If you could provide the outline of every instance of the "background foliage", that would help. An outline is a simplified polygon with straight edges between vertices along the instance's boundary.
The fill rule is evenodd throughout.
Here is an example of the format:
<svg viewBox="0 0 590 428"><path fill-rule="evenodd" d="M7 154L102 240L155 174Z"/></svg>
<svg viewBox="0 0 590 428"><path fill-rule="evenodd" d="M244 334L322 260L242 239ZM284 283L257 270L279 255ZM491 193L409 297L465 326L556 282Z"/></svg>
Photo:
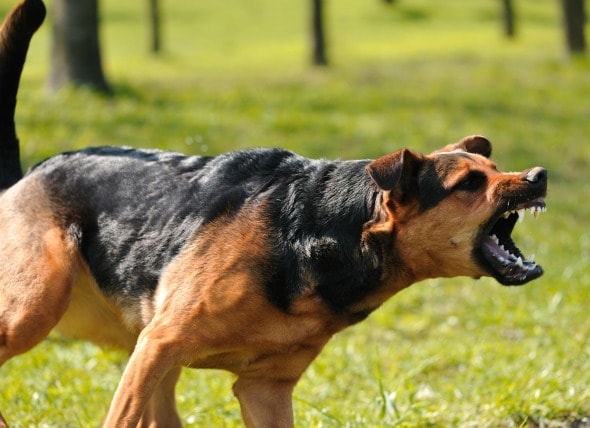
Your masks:
<svg viewBox="0 0 590 428"><path fill-rule="evenodd" d="M516 238L526 254L534 253L547 272L543 278L522 288L503 288L490 279L433 280L417 284L390 300L366 321L336 336L305 375L294 393L297 426L349 427L384 426L465 427L568 426L573 422L590 424L590 319L588 315L590 274L590 143L590 60L565 57L557 3L529 0L516 2L520 31L513 42L502 38L499 2L399 0L392 7L376 1L341 0L327 3L332 67L312 70L307 64L307 4L285 0L166 1L163 8L166 53L158 57L148 56L147 20L143 3L101 0L104 66L117 94L111 99L87 91L65 91L50 97L43 92L48 62L48 24L34 38L19 99L18 124L26 166L63 150L106 144L165 148L192 154L214 154L243 147L282 146L311 157L348 158L375 157L404 146L427 152L472 133L484 134L494 142L494 158L503 170L518 170L537 165L549 168L548 213L536 221L531 217L517 227ZM0 371L0 407L14 427L60 426L99 426L126 360L121 354L53 335L34 350L7 363ZM178 388L179 408L187 426L240 426L239 407L231 392L232 376L221 371L185 371ZM13 3L0 0L0 11L6 12Z"/></svg>

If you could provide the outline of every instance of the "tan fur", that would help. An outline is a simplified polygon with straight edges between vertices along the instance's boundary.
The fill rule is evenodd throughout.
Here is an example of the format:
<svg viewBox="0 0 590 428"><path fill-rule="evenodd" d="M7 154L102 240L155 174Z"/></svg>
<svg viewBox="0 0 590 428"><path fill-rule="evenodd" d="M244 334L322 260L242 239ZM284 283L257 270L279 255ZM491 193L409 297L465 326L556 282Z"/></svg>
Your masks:
<svg viewBox="0 0 590 428"><path fill-rule="evenodd" d="M124 322L120 309L106 299L100 292L94 280L83 261L78 258L79 272L73 284L70 306L54 329L67 336L91 341L96 344L104 346L120 348L132 352L139 333L139 328L129 328Z"/></svg>
<svg viewBox="0 0 590 428"><path fill-rule="evenodd" d="M10 357L26 351L43 339L56 324L66 309L70 298L72 280L76 273L74 245L69 241L67 235L57 224L51 213L50 202L44 198L41 184L35 180L25 179L0 196L0 260L9 261L0 264L0 365Z"/></svg>
<svg viewBox="0 0 590 428"><path fill-rule="evenodd" d="M271 304L262 293L259 264L267 258L268 244L260 233L266 229L263 218L253 211L248 218L220 219L209 226L177 259L165 272L155 298L155 315L142 334L129 367L135 363L151 373L163 375L178 365L222 368L237 373L239 379L235 389L246 419L256 419L257 411L250 408L260 404L262 388L269 394L268 400L275 401L283 387L290 391L303 372L334 332L342 328L347 324L332 321L317 295L306 295L296 302L291 313L285 314ZM125 407L116 405L109 415L118 421L123 412L128 415L134 401L134 383L127 369L113 403L127 403ZM151 359L154 347L162 350L169 358ZM288 406L285 415L290 414L290 393L284 393L286 400L275 406Z"/></svg>

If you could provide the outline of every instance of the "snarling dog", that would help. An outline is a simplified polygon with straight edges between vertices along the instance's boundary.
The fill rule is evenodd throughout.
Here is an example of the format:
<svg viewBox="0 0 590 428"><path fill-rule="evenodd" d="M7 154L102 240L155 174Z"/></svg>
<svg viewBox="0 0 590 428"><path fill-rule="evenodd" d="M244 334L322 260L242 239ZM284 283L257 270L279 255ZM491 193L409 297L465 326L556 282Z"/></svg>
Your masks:
<svg viewBox="0 0 590 428"><path fill-rule="evenodd" d="M225 369L238 375L234 387L247 426L293 426L291 396L294 385L334 333L362 320L394 294L417 281L433 277L491 276L504 285L521 285L541 276L543 271L533 260L526 259L510 237L514 226L526 208L535 214L545 210L547 171L538 167L517 173L501 173L490 160L491 144L485 137L471 136L426 156L404 148L375 160L339 161L311 160L282 149L247 150L213 157L191 157L163 151L105 147L60 154L21 174L13 116L17 88L30 37L43 20L44 8L40 0L24 0L5 21L0 38L0 181L3 191L0 197L0 363L35 346L54 328L66 334L128 351L131 356L104 422L107 427L179 426L173 391L182 366Z"/></svg>

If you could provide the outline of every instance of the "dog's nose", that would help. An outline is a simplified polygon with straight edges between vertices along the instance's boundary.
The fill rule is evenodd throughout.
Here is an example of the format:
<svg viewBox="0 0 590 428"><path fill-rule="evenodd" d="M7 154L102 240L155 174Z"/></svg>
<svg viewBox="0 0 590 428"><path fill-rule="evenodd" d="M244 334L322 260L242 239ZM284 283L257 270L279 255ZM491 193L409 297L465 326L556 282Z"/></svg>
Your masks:
<svg viewBox="0 0 590 428"><path fill-rule="evenodd" d="M547 170L544 168L540 167L536 167L527 171L525 175L525 179L530 182L532 183L541 184L546 182L547 180Z"/></svg>

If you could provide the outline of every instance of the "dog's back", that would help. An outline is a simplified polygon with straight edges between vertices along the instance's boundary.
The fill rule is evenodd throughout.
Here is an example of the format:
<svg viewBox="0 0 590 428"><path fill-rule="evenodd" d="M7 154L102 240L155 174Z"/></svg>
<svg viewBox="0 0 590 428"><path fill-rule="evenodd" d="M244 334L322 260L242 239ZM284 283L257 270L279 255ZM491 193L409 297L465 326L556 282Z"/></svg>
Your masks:
<svg viewBox="0 0 590 428"><path fill-rule="evenodd" d="M264 289L266 296L285 310L303 289L298 279L302 268L323 276L314 280L330 305L342 311L351 303L340 298L341 292L326 285L335 282L335 267L328 273L329 265L347 266L350 288L361 283L366 293L371 289L364 279L365 273L353 273L360 260L353 260L363 226L372 216L372 201L378 190L362 172L368 161L347 162L310 160L283 149L252 149L211 157L188 156L164 151L109 147L101 147L58 155L32 168L24 180L41 182L44 192L35 198L52 200L52 212L59 213L56 220L68 232L102 292L124 305L132 304L145 295L153 295L164 269L184 248L195 235L222 219L225 223L241 215L242 210L257 211L264 202L265 232L272 237L277 253L274 269L283 280L269 279ZM323 244L323 250L305 250L304 246L318 246L317 240L329 235L338 245ZM313 251L314 266L306 266L297 251ZM223 226L217 228L223 234Z"/></svg>

